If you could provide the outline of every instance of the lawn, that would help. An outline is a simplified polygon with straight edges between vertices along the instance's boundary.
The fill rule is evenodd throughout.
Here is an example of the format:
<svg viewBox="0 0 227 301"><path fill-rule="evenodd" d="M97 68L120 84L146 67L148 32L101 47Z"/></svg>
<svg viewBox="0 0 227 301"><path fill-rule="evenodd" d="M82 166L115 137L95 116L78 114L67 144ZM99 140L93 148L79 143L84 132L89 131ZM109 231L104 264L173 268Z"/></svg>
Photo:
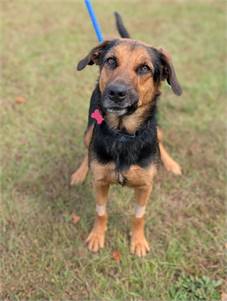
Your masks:
<svg viewBox="0 0 227 301"><path fill-rule="evenodd" d="M1 192L0 223L1 283L0 288L1 300L180 300L219 300L225 286L224 280L225 194L224 183L226 179L224 156L225 146L225 101L226 96L224 35L225 31L225 1L184 1L170 0L152 1L120 0L104 1L98 0L93 2L105 35L116 35L112 13L116 10L122 13L128 29L132 36L158 47L164 47L170 51L184 92L181 97L176 97L165 83L159 105L159 122L164 131L166 147L183 168L183 175L179 177L173 176L160 167L146 214L146 234L152 248L148 256L141 259L129 254L129 236L133 206L133 195L131 190L115 186L111 190L108 212L110 217L105 249L94 256L87 249L84 242L91 228L95 214L95 205L90 176L82 186L70 187L70 176L82 159L84 151L82 139L86 124L89 98L97 77L97 67L90 67L80 73L75 71L75 65L97 42L82 1L32 0L9 1L3 0L1 4L1 117ZM111 254L115 251L120 253L120 263L115 260ZM72 222L72 213L81 216L78 223Z"/></svg>

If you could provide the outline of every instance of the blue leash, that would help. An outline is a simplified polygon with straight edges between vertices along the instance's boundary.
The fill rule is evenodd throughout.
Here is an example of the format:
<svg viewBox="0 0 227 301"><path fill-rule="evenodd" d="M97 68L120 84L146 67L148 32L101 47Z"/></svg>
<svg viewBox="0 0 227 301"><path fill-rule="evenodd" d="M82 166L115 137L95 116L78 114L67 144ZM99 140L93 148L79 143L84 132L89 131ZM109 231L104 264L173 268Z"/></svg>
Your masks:
<svg viewBox="0 0 227 301"><path fill-rule="evenodd" d="M102 34L101 29L98 22L93 8L90 0L85 0L85 4L87 9L93 26L97 37L99 42L103 42L103 38Z"/></svg>

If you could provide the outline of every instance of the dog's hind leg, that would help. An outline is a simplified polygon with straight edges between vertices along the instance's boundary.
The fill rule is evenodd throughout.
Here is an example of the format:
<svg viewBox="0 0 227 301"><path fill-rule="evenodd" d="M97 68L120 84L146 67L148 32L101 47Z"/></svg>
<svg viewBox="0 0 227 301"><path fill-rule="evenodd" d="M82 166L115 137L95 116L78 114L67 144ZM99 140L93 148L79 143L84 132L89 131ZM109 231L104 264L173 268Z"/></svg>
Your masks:
<svg viewBox="0 0 227 301"><path fill-rule="evenodd" d="M78 169L72 174L70 183L71 185L75 185L83 183L85 180L89 170L88 157L88 151L86 151L86 155L85 155L83 160ZM86 131L84 137L84 144L86 147L88 149L92 136L94 126L92 124Z"/></svg>
<svg viewBox="0 0 227 301"><path fill-rule="evenodd" d="M88 168L89 170L88 163L88 153L87 153L84 158L81 164L77 170L73 173L71 177L71 181L70 183L71 185L75 185L80 184L84 182L88 173Z"/></svg>
<svg viewBox="0 0 227 301"><path fill-rule="evenodd" d="M182 173L180 165L175 161L173 159L169 154L165 148L162 142L163 140L163 134L159 127L158 129L157 127L158 141L159 139L159 145L161 160L163 164L167 171L169 171L176 175L181 175Z"/></svg>

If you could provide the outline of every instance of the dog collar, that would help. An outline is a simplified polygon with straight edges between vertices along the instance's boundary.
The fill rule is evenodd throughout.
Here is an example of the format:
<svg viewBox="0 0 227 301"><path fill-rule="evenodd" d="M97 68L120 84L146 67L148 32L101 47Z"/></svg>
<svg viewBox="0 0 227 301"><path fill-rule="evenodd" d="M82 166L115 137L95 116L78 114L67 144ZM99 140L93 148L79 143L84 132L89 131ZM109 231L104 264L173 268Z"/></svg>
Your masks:
<svg viewBox="0 0 227 301"><path fill-rule="evenodd" d="M122 140L122 142L128 138L135 138L137 132L133 134L131 134L118 130L109 129L114 135L118 137L120 136L120 140ZM102 114L99 109L95 109L95 111L91 113L91 118L95 120L96 120L97 124L100 125L103 123L104 119Z"/></svg>

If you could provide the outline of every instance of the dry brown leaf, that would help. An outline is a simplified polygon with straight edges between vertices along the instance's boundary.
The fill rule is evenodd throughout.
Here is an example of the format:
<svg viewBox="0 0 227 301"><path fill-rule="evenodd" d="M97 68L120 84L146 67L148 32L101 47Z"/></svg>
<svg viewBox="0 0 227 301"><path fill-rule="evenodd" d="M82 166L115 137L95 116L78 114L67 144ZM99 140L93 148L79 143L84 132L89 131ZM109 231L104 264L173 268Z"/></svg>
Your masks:
<svg viewBox="0 0 227 301"><path fill-rule="evenodd" d="M77 224L79 222L80 218L80 216L79 216L74 213L73 213L71 217L71 220L73 224Z"/></svg>
<svg viewBox="0 0 227 301"><path fill-rule="evenodd" d="M18 96L17 98L16 96L16 104L22 104L26 102L27 102L26 98L22 96Z"/></svg>
<svg viewBox="0 0 227 301"><path fill-rule="evenodd" d="M112 252L112 256L116 263L120 263L121 257L121 255L119 251L116 250Z"/></svg>
<svg viewBox="0 0 227 301"><path fill-rule="evenodd" d="M223 292L221 295L221 301L227 301L227 293Z"/></svg>

